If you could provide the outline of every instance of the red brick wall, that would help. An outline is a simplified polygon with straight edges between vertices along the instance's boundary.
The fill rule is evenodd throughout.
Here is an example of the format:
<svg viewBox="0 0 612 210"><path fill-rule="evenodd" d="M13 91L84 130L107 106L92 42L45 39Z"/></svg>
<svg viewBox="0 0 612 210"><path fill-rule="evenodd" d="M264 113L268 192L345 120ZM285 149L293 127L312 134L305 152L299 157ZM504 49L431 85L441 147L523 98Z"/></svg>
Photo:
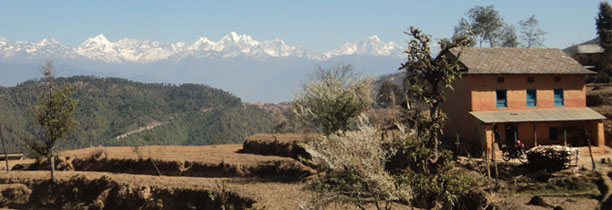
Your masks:
<svg viewBox="0 0 612 210"><path fill-rule="evenodd" d="M469 114L471 107L470 93L468 80L464 78L455 80L452 84L453 90L448 90L446 97L446 102L441 104L441 109L447 115L448 119L443 131L445 136L454 139L458 133L461 138L465 138L474 139L478 138L475 132L479 127L480 123L477 119Z"/></svg>
<svg viewBox="0 0 612 210"><path fill-rule="evenodd" d="M584 82L585 80L585 75L464 75L464 79L466 79L471 91L471 111L518 110L531 109L538 108L563 108L586 107L586 99ZM507 108L496 108L496 89L507 89ZM537 89L537 107L526 107L526 89ZM554 102L553 89L561 87L564 91L564 107L555 107ZM504 82L500 83L496 82L498 77L504 77ZM528 77L534 77L534 82L530 84L527 80ZM561 82L555 82L554 80L555 76L560 76Z"/></svg>

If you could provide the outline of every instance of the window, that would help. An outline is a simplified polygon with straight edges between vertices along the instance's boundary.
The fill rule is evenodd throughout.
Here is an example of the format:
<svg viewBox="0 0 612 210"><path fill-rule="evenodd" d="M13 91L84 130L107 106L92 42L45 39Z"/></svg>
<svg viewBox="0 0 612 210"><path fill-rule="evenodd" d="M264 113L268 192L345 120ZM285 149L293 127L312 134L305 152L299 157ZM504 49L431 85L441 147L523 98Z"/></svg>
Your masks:
<svg viewBox="0 0 612 210"><path fill-rule="evenodd" d="M526 106L529 107L536 107L537 105L537 93L536 89L530 89L526 90Z"/></svg>
<svg viewBox="0 0 612 210"><path fill-rule="evenodd" d="M506 90L496 90L496 107L499 108L506 108L507 106L507 101Z"/></svg>
<svg viewBox="0 0 612 210"><path fill-rule="evenodd" d="M557 76L554 78L555 83L556 82L561 82L561 77Z"/></svg>
<svg viewBox="0 0 612 210"><path fill-rule="evenodd" d="M556 140L558 137L558 128L556 127L550 127L549 130L549 139L552 140Z"/></svg>
<svg viewBox="0 0 612 210"><path fill-rule="evenodd" d="M563 89L554 89L554 106L564 106L564 98Z"/></svg>
<svg viewBox="0 0 612 210"><path fill-rule="evenodd" d="M504 77L497 77L497 82L499 83L503 83L504 81Z"/></svg>
<svg viewBox="0 0 612 210"><path fill-rule="evenodd" d="M527 77L527 82L529 83L533 83L534 81L534 77Z"/></svg>

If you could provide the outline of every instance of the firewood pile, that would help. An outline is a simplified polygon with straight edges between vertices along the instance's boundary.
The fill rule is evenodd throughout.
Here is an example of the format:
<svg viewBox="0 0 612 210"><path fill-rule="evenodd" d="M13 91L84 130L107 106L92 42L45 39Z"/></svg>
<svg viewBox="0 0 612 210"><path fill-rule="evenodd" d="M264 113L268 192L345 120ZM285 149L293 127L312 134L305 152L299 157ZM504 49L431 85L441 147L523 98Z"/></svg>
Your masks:
<svg viewBox="0 0 612 210"><path fill-rule="evenodd" d="M534 147L530 149L526 152L529 161L529 165L534 168L541 169L545 169L549 172L557 171L571 167L572 157L572 148L564 146L558 145L547 145L545 146L540 146Z"/></svg>

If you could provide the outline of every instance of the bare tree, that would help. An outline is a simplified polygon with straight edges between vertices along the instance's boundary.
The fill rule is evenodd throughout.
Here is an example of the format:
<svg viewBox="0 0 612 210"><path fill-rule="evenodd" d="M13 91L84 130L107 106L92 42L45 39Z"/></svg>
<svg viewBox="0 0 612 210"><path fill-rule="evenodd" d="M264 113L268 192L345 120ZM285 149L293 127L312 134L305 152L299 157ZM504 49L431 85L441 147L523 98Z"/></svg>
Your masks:
<svg viewBox="0 0 612 210"><path fill-rule="evenodd" d="M519 44L516 31L516 26L515 26L511 24L505 24L502 30L502 32L500 38L500 43L502 47L511 47L516 48L514 47L519 47Z"/></svg>
<svg viewBox="0 0 612 210"><path fill-rule="evenodd" d="M519 24L521 28L521 38L524 42L525 43L525 47L529 48L533 48L542 47L543 45L544 39L545 41L544 36L547 32L543 31L540 27L538 22L534 15L531 16L531 17L525 20L520 20Z"/></svg>

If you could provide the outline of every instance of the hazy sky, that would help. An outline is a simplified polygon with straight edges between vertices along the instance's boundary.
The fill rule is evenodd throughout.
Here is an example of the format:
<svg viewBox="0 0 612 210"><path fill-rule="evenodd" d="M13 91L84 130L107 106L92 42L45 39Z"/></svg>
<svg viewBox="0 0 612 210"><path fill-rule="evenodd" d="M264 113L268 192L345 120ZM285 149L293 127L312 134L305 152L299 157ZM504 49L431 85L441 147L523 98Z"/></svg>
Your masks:
<svg viewBox="0 0 612 210"><path fill-rule="evenodd" d="M402 33L410 26L414 25L437 38L451 37L454 27L467 10L477 5L485 5L493 4L507 23L517 24L519 20L535 15L543 29L548 32L545 43L546 47L563 48L595 37L595 17L598 11L599 0L557 0L553 1L535 0L477 1L452 0L444 1L388 1L384 0L372 1L348 0L344 1L316 0L288 1L289 0L269 1L252 0L248 1L156 1L152 0L142 1L24 1L0 1L0 36L5 37L12 41L39 40L52 37L65 44L76 46L87 38L103 33L111 41L128 38L166 42L179 42L192 43L203 35L215 41L232 31L242 34L247 34L258 40L283 39L287 44L299 46L315 51L320 52L336 48L349 41L357 41L372 35L378 35L382 41L394 41L404 46L407 36Z"/></svg>

